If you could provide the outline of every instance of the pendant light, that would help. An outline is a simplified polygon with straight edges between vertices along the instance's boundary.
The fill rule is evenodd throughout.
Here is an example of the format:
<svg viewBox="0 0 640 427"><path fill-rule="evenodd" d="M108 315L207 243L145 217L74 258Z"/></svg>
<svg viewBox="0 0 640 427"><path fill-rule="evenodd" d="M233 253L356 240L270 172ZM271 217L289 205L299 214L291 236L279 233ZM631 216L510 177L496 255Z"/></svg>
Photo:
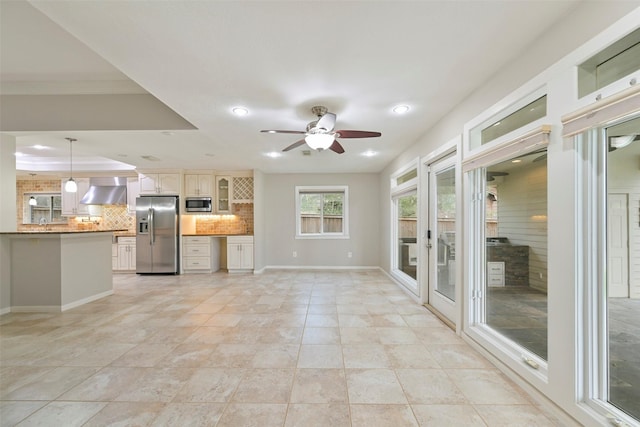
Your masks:
<svg viewBox="0 0 640 427"><path fill-rule="evenodd" d="M37 201L34 196L30 196L30 198L28 202L29 206L37 206ZM29 174L31 177L31 179L35 179L33 178L38 174L34 173L29 173Z"/></svg>
<svg viewBox="0 0 640 427"><path fill-rule="evenodd" d="M65 192L73 193L77 192L77 185L72 176L72 142L77 141L77 139L68 137L64 139L66 139L69 141L70 155L70 177L66 183L65 184Z"/></svg>

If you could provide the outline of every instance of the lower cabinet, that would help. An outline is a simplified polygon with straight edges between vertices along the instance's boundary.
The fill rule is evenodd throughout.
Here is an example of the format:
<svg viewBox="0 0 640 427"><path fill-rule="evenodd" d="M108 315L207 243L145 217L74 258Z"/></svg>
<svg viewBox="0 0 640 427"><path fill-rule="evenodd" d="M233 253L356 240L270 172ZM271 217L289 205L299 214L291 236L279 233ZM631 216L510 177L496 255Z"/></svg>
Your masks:
<svg viewBox="0 0 640 427"><path fill-rule="evenodd" d="M136 237L118 237L117 244L112 246L112 262L113 270L120 271L136 271ZM117 255L114 260L113 254L114 250L113 246L115 246Z"/></svg>
<svg viewBox="0 0 640 427"><path fill-rule="evenodd" d="M254 244L253 236L229 236L227 239L226 251L227 269L230 272L251 271L254 267L254 260L253 256Z"/></svg>
<svg viewBox="0 0 640 427"><path fill-rule="evenodd" d="M183 236L183 269L185 273L211 273L219 270L219 239L214 237L204 236Z"/></svg>

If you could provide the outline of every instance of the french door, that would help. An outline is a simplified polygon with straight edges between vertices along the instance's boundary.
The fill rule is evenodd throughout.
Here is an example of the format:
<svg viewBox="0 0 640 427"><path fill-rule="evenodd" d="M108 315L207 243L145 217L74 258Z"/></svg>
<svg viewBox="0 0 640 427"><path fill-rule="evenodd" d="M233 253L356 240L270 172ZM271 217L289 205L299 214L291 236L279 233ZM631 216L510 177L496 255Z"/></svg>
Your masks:
<svg viewBox="0 0 640 427"><path fill-rule="evenodd" d="M456 323L456 236L457 219L456 194L456 155L451 155L428 165L429 188L428 205L428 227L425 238L428 255L428 304L439 312L452 322Z"/></svg>

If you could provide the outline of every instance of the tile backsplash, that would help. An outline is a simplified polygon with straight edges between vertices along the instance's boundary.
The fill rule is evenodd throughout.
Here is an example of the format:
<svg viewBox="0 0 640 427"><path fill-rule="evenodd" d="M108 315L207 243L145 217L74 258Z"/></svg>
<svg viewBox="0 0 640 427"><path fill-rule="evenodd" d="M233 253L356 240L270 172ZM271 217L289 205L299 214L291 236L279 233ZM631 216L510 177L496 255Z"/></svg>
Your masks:
<svg viewBox="0 0 640 427"><path fill-rule="evenodd" d="M51 230L65 231L84 230L100 230L125 229L131 233L135 233L135 215L129 215L126 205L106 205L102 207L102 212L101 216L82 217L67 217L67 223L49 224L48 227ZM49 180L45 179L16 180L16 199L17 231L26 231L43 227L36 224L23 224L24 214L26 208L24 195L31 193L61 193L61 179L55 179Z"/></svg>
<svg viewBox="0 0 640 427"><path fill-rule="evenodd" d="M253 234L254 227L253 204L248 203L244 204L232 204L232 215L205 215L197 216L195 220L195 228L196 234Z"/></svg>

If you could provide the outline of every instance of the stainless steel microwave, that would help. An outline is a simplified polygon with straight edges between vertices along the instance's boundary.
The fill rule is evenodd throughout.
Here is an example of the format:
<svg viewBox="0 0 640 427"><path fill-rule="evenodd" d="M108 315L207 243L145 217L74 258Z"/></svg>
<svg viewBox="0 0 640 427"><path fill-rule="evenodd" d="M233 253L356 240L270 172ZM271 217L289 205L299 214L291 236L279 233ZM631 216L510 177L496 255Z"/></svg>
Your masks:
<svg viewBox="0 0 640 427"><path fill-rule="evenodd" d="M185 203L185 212L212 212L212 201L211 197L187 197Z"/></svg>

